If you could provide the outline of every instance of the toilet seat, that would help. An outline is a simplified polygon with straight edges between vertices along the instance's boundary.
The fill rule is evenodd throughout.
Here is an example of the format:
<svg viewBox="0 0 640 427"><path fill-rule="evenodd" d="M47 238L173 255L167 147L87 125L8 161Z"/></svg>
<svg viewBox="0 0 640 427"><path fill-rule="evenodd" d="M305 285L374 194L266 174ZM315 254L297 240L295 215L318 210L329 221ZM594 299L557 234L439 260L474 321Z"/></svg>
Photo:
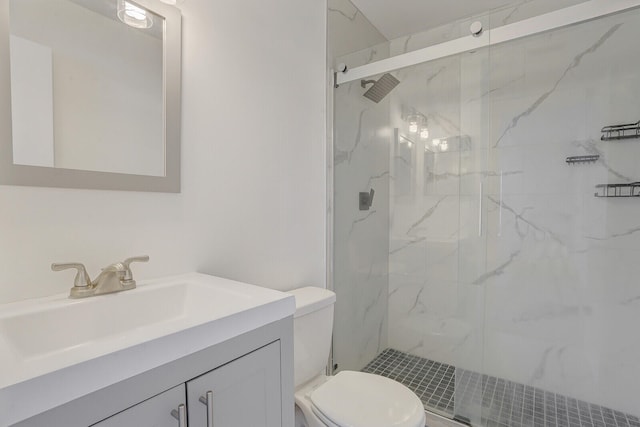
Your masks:
<svg viewBox="0 0 640 427"><path fill-rule="evenodd" d="M324 416L316 407L312 405L312 411L317 418L323 423L323 426L330 427L343 427L334 423L329 419Z"/></svg>
<svg viewBox="0 0 640 427"><path fill-rule="evenodd" d="M393 380L381 376L359 372L349 371L342 371L315 389L309 396L313 411L328 427L425 427L425 417L423 404L415 394L403 385Z"/></svg>

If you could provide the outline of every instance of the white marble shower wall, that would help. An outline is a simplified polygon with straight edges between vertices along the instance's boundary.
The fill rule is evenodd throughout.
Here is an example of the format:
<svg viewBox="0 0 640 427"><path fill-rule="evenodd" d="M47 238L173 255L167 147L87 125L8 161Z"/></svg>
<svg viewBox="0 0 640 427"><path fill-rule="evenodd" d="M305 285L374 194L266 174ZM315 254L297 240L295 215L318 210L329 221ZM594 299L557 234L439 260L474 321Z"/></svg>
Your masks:
<svg viewBox="0 0 640 427"><path fill-rule="evenodd" d="M328 58L329 68L335 67L335 60L347 56L355 52L366 50L369 52L378 50L369 48L378 45L384 45L388 41L349 0L327 0L327 36ZM348 58L350 67L356 66L352 62L355 58ZM388 52L388 48L382 48L382 52Z"/></svg>
<svg viewBox="0 0 640 427"><path fill-rule="evenodd" d="M630 12L463 55L443 59L396 72L402 83L392 94L391 123L398 131L398 141L391 144L389 280L389 347L640 415L640 337L633 328L640 323L640 288L633 264L640 255L640 202L636 199L594 198L595 184L640 181L640 140L600 142L600 129L605 125L637 122L640 118L640 45L640 12ZM430 137L427 142L407 133L406 110L415 107L429 119ZM594 164L567 166L565 157L598 153L601 159ZM450 140L446 153L433 146L433 138ZM401 137L414 140L412 148Z"/></svg>
<svg viewBox="0 0 640 427"><path fill-rule="evenodd" d="M640 45L640 12L634 11L491 48L490 134L485 199L487 210L486 272L470 282L484 288L486 305L484 365L487 373L640 415L640 337L634 330L640 322L640 288L634 265L640 256L640 200L594 198L595 184L626 183L640 180L640 139L615 142L600 141L600 129L607 125L637 122L640 118ZM600 154L598 163L572 166L565 164L566 156Z"/></svg>

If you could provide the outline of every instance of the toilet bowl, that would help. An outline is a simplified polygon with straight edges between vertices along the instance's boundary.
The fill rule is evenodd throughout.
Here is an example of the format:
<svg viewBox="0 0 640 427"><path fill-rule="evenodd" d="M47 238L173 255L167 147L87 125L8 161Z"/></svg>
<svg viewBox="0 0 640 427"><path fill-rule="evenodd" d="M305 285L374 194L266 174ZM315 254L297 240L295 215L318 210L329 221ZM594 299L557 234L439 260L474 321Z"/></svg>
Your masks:
<svg viewBox="0 0 640 427"><path fill-rule="evenodd" d="M377 375L351 371L342 371L334 376L324 375L330 349L335 293L321 288L308 287L289 291L296 297L296 312L294 316L294 357L296 418L295 427L425 427L425 415L424 408L419 398L405 386L393 380Z"/></svg>

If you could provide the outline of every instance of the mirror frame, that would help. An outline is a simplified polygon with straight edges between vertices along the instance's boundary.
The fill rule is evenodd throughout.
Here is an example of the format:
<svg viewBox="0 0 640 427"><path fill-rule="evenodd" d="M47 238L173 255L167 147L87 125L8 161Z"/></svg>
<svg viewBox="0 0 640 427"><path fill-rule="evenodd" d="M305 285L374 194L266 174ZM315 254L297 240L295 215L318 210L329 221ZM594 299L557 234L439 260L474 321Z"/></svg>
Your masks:
<svg viewBox="0 0 640 427"><path fill-rule="evenodd" d="M0 0L0 185L9 185L114 190L142 191L179 193L181 189L180 172L181 159L180 152L181 122L181 13L176 7L152 0L132 0L141 6L164 18L163 64L164 118L165 176L159 177L117 173L77 170L36 166L14 165L13 159L9 35L10 0Z"/></svg>

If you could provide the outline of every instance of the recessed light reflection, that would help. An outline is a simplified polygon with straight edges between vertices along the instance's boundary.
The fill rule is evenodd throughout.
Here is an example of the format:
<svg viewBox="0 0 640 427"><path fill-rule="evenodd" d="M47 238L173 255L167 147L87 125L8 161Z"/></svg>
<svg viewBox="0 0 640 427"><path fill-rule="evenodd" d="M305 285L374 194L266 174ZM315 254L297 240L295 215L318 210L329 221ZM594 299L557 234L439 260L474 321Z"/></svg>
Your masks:
<svg viewBox="0 0 640 427"><path fill-rule="evenodd" d="M135 4L125 0L118 0L117 5L117 16L122 22L132 27L142 29L150 28L153 24L152 18L145 9Z"/></svg>

